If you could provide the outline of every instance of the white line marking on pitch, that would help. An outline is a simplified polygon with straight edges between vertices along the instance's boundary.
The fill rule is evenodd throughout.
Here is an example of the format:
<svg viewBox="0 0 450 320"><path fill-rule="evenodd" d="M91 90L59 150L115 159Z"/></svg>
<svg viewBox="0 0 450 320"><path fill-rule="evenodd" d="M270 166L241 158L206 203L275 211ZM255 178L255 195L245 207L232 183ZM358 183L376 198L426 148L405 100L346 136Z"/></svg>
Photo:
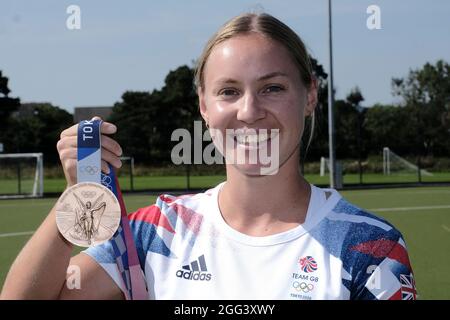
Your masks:
<svg viewBox="0 0 450 320"><path fill-rule="evenodd" d="M407 207L402 207L386 208L382 208L366 209L369 211L375 212L396 211L405 212L403 211L424 210L446 209L450 209L450 205L443 205L439 206L429 206ZM11 237L29 235L33 234L36 231L26 231L24 232L6 233L0 234L0 238L7 237ZM450 232L450 228L445 225L441 225L446 231Z"/></svg>
<svg viewBox="0 0 450 320"><path fill-rule="evenodd" d="M52 205L46 202L32 202L28 203L26 202L22 202L24 203L20 203L20 207L21 206L48 206L50 209ZM19 205L18 203L4 203L0 202L0 207L18 207ZM7 200L1 200L4 201L9 201Z"/></svg>
<svg viewBox="0 0 450 320"><path fill-rule="evenodd" d="M3 237L12 237L26 235L30 235L34 233L36 231L27 231L23 232L7 233L0 234L0 238Z"/></svg>
<svg viewBox="0 0 450 320"><path fill-rule="evenodd" d="M427 190L407 191L397 190L393 189L391 193L395 193L398 195L408 195L415 194L413 195L422 194L449 194L450 190ZM352 192L352 197L355 196L364 196L371 195L369 196L376 195L385 196L386 194L385 192L375 191L350 190L345 190L345 192ZM383 189L386 190L388 189Z"/></svg>
<svg viewBox="0 0 450 320"><path fill-rule="evenodd" d="M393 211L402 211L421 210L427 210L446 209L450 209L450 205L442 205L438 206L427 206L407 207L401 207L387 208L383 208L368 209L366 210L376 212Z"/></svg>

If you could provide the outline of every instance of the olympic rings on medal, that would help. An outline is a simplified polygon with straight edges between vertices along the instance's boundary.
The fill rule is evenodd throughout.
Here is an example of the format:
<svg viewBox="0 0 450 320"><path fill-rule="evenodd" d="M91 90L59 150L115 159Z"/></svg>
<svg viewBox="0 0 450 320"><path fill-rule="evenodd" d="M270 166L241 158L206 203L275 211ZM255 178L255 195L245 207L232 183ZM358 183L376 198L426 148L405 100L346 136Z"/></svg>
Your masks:
<svg viewBox="0 0 450 320"><path fill-rule="evenodd" d="M294 281L292 285L293 285L294 289L296 289L298 291L304 291L302 292L307 293L313 290L314 289L314 285L312 284L308 284L304 282L302 282Z"/></svg>
<svg viewBox="0 0 450 320"><path fill-rule="evenodd" d="M96 194L96 192L94 191L81 191L81 195L85 198L93 198Z"/></svg>
<svg viewBox="0 0 450 320"><path fill-rule="evenodd" d="M93 166L87 165L88 166L83 166L81 169L81 171L83 171L90 175L93 175L98 173L99 169L97 166Z"/></svg>
<svg viewBox="0 0 450 320"><path fill-rule="evenodd" d="M101 173L101 181L102 185L103 185L112 191L113 190L112 187L111 183L112 183L111 177L108 175Z"/></svg>

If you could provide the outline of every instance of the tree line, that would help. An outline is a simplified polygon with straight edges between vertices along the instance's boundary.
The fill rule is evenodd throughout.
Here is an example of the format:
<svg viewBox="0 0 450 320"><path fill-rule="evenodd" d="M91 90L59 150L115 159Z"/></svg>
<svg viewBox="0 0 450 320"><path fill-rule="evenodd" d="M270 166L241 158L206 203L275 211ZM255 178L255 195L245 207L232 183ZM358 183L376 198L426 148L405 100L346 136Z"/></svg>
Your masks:
<svg viewBox="0 0 450 320"><path fill-rule="evenodd" d="M335 101L336 155L338 159L364 159L371 155L381 155L382 149L387 146L399 154L406 156L435 157L448 157L450 153L450 67L447 62L440 60L433 64L427 63L417 70L412 70L403 78L393 78L391 83L393 95L401 98L401 102L397 104L362 107L363 95L357 87L351 90L345 99ZM178 128L185 128L193 132L194 120L201 120L196 92L193 84L194 68L184 65L168 73L161 89L151 91L127 91L122 96L121 101L115 103L109 120L119 126L115 137L122 146L126 155L132 155L138 163L153 165L171 164L170 156L172 147L178 142L171 141L171 133ZM73 124L73 116L65 110L47 103L26 104L20 108L20 98L10 98L7 78L0 73L0 142L4 144L4 152L44 152L46 163L57 163L58 157L55 146L61 131ZM328 103L327 74L317 60L312 59L313 68L319 84L319 104L316 109L314 137L307 154L306 161L315 161L328 154ZM307 123L302 146L305 152L311 122Z"/></svg>

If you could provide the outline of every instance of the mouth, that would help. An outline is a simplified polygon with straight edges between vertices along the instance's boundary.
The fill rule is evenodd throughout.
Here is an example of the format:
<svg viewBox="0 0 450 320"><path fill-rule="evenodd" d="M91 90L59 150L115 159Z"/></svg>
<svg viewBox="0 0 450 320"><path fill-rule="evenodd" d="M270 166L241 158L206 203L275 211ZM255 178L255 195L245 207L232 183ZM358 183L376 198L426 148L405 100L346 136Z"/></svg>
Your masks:
<svg viewBox="0 0 450 320"><path fill-rule="evenodd" d="M273 139L279 134L279 129L273 130L265 130L265 129L257 132L247 133L237 133L233 136L234 140L239 146L247 148L258 148L263 146L267 146L271 141Z"/></svg>

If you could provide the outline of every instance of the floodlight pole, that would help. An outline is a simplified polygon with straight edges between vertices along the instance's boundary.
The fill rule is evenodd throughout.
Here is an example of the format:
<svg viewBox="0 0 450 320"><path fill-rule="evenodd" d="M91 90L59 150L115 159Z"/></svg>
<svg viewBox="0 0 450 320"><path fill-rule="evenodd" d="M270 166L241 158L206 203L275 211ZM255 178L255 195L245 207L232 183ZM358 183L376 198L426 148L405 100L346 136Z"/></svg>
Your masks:
<svg viewBox="0 0 450 320"><path fill-rule="evenodd" d="M329 67L328 96L328 119L329 141L329 149L330 171L330 188L336 188L336 175L335 152L335 142L334 119L334 101L333 78L333 70L332 47L332 23L331 0L328 0L328 11L329 43Z"/></svg>

